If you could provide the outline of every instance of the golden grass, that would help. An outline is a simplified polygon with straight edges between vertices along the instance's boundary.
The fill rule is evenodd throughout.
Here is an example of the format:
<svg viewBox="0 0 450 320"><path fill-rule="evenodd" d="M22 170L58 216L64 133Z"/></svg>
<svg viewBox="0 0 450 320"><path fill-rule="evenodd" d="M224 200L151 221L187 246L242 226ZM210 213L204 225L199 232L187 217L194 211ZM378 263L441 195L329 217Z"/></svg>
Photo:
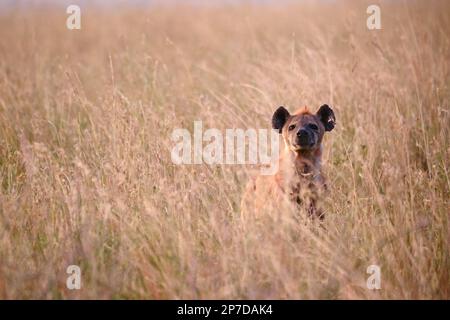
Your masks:
<svg viewBox="0 0 450 320"><path fill-rule="evenodd" d="M366 29L367 4L359 1L327 4L312 3L271 6L166 7L146 9L108 10L82 9L82 30L67 31L65 9L3 12L0 18L0 298L86 299L125 298L172 298L391 299L448 299L450 295L449 167L450 29L450 4L445 1L381 2L382 31L370 31ZM173 165L170 157L172 129L180 127L192 128L194 120L202 120L205 128L269 128L271 115L280 104L292 110L304 104L316 109L322 103L333 105L339 124L325 139L324 165L331 189L326 202L327 216L324 229L309 223L299 224L276 214L257 221L241 221L239 204L250 168L243 166ZM66 267L74 263L82 268L82 290L66 290ZM381 267L381 291L366 289L366 268L373 263Z"/></svg>

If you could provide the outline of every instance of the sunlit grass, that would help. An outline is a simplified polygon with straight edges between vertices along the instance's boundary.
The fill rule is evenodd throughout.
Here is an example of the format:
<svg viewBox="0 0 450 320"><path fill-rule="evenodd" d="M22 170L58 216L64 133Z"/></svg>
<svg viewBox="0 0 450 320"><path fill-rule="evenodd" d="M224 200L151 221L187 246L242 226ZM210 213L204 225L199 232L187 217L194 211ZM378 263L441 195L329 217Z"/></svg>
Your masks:
<svg viewBox="0 0 450 320"><path fill-rule="evenodd" d="M382 3L382 31L369 31L366 27L366 4L360 3L273 6L186 7L120 11L82 9L82 30L70 31L65 28L66 12L51 10L9 13L0 16L0 298L150 298L291 298L298 299L449 298L450 279L449 234L449 171L450 25L447 2ZM334 107L338 126L324 140L324 166L331 190L324 202L328 213L323 229L309 223L301 224L275 213L256 221L240 220L240 203L249 168L242 166L173 165L170 158L172 130L179 127L192 128L194 120L201 120L207 128L270 128L271 113L281 104L292 110L305 104L314 109L326 102ZM82 290L69 291L66 287L66 268L73 263L82 268ZM367 267L373 263L381 267L382 290L373 291L366 289Z"/></svg>

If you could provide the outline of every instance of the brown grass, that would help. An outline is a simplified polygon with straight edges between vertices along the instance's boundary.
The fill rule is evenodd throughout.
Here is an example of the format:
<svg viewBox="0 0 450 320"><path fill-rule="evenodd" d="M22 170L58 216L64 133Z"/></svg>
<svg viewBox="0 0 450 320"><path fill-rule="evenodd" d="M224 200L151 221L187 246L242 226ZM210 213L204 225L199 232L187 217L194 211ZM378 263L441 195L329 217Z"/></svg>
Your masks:
<svg viewBox="0 0 450 320"><path fill-rule="evenodd" d="M450 295L449 215L450 95L450 3L446 1L381 2L383 30L373 32L366 29L367 5L359 1L328 4L307 3L282 6L166 7L146 9L110 10L82 9L82 31L67 31L65 8L1 13L0 19L0 298L88 298L213 298L448 299ZM297 224L288 217L269 216L257 221L240 221L239 204L248 175L246 166L173 165L170 158L172 129L180 127L192 128L194 120L202 120L205 127L226 128L269 128L272 112L281 104L292 110L307 104L314 109L323 103L331 104L336 112L338 127L325 138L324 165L332 191L326 201L327 217L324 230L310 223ZM66 267L77 263L82 269L82 290L68 291L65 286ZM373 291L366 289L366 268L373 263L381 266L382 290Z"/></svg>

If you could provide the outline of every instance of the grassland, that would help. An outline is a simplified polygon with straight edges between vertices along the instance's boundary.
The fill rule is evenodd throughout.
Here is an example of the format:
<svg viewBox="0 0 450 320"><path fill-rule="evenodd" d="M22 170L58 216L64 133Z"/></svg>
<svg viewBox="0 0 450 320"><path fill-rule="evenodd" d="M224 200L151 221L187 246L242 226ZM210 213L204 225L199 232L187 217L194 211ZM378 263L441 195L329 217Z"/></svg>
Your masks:
<svg viewBox="0 0 450 320"><path fill-rule="evenodd" d="M449 159L450 155L450 4L445 1L381 2L382 30L367 30L367 4L362 1L258 6L176 6L114 9L82 8L82 30L67 30L65 8L40 8L5 11L0 14L0 298L79 299L271 298L290 299L450 299ZM325 204L327 213L324 229L312 223L299 223L277 214L255 221L240 220L240 201L251 167L236 165L173 165L169 154L173 146L170 133L176 128L192 128L194 119L211 128L269 128L272 112L281 104L292 110L305 104L314 109L325 102L333 106L337 119L336 129L325 138L324 168L331 188ZM66 268L73 263L82 268L82 289L70 291L66 287ZM381 290L366 289L367 267L372 264L381 266Z"/></svg>

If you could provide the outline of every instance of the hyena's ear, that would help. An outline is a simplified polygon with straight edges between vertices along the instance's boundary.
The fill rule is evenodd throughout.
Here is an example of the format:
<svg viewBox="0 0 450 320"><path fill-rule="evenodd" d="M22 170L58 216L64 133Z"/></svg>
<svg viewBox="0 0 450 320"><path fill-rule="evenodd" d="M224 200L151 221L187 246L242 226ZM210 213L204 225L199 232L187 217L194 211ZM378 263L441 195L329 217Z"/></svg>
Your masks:
<svg viewBox="0 0 450 320"><path fill-rule="evenodd" d="M280 106L275 112L273 115L272 120L272 125L273 129L278 129L280 134L282 131L282 129L287 120L290 116L289 112L282 106Z"/></svg>
<svg viewBox="0 0 450 320"><path fill-rule="evenodd" d="M333 111L327 104L321 106L317 112L317 115L323 124L325 128L325 131L330 131L334 128L336 123L336 119Z"/></svg>

